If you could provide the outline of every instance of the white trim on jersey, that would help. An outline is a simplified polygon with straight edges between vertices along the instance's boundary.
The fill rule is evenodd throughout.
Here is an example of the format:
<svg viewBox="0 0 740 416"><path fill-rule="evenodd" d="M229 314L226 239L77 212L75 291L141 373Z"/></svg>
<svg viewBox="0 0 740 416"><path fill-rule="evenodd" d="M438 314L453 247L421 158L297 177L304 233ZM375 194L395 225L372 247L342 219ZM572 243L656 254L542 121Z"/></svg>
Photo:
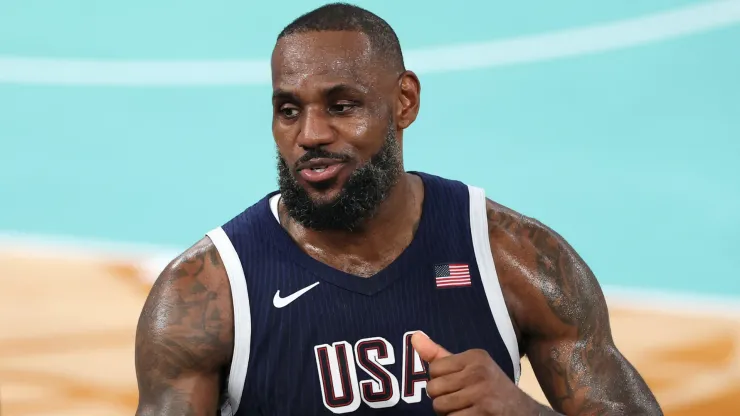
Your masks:
<svg viewBox="0 0 740 416"><path fill-rule="evenodd" d="M281 194L277 194L273 196L269 199L269 203L271 211L278 223L280 223L279 213L279 209L278 206L281 196Z"/></svg>
<svg viewBox="0 0 740 416"><path fill-rule="evenodd" d="M483 286L488 302L491 311L500 335L510 354L514 370L515 382L518 383L521 374L520 359L517 338L504 299L493 260L490 244L486 211L486 199L484 189L468 186L470 199L470 224L474 251Z"/></svg>
<svg viewBox="0 0 740 416"><path fill-rule="evenodd" d="M251 341L251 314L246 280L243 268L235 248L223 229L219 227L206 234L211 240L218 251L229 279L232 297L234 329L234 347L227 387L227 399L221 410L221 416L231 416L235 414L239 407L246 379L250 353Z"/></svg>

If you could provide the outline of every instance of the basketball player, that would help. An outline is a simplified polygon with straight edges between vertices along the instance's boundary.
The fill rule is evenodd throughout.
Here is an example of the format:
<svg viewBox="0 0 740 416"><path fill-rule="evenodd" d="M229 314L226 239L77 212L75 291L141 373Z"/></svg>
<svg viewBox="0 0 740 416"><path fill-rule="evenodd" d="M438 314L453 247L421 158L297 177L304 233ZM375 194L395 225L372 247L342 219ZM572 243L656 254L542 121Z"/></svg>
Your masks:
<svg viewBox="0 0 740 416"><path fill-rule="evenodd" d="M278 151L279 189L216 229L169 264L154 285L141 314L136 337L136 365L140 394L137 415L319 415L323 414L452 415L658 415L662 412L642 378L613 344L604 297L592 272L568 243L544 225L487 199L482 189L425 173L404 171L402 152L404 130L414 122L420 107L420 80L405 68L397 37L385 20L351 5L329 4L299 18L280 33L272 56L273 132ZM526 354L553 409L540 405L517 387L521 356Z"/></svg>

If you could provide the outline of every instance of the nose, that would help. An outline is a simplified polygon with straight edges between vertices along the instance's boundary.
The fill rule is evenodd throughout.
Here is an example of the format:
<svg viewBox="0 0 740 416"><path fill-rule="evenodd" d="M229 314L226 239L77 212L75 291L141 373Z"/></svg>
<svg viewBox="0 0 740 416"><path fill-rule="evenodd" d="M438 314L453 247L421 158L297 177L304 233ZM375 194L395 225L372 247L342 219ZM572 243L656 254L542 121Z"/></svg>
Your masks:
<svg viewBox="0 0 740 416"><path fill-rule="evenodd" d="M306 108L302 114L301 127L297 140L298 145L305 149L312 148L316 148L330 144L335 140L335 135L330 123L330 118L325 112L315 108Z"/></svg>

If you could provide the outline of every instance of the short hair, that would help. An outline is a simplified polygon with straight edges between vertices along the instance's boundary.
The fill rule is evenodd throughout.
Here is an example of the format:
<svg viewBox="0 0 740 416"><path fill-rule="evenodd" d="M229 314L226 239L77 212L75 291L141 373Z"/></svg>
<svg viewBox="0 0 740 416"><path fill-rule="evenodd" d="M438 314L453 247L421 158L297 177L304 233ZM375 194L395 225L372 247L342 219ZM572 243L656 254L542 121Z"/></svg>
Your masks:
<svg viewBox="0 0 740 416"><path fill-rule="evenodd" d="M377 53L389 67L399 72L403 72L405 68L403 56L397 35L390 25L383 19L371 12L357 6L345 3L330 3L304 14L286 26L278 36L277 41L288 35L318 31L350 31L362 33L368 37L373 53Z"/></svg>

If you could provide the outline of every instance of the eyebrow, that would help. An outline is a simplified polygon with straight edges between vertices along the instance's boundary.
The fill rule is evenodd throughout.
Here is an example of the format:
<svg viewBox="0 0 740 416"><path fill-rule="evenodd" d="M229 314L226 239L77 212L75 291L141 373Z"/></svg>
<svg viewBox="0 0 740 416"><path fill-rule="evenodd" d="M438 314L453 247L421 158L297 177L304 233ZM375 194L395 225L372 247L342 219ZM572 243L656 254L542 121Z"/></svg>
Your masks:
<svg viewBox="0 0 740 416"><path fill-rule="evenodd" d="M368 90L360 85L360 87L347 84L338 84L322 90L322 95L329 96L341 93L346 93L365 94ZM298 97L292 92L278 88L273 91L272 98L273 102L286 100L291 101L299 101Z"/></svg>
<svg viewBox="0 0 740 416"><path fill-rule="evenodd" d="M288 91L279 88L274 90L272 96L272 100L273 102L280 101L297 101L297 97L292 93Z"/></svg>

